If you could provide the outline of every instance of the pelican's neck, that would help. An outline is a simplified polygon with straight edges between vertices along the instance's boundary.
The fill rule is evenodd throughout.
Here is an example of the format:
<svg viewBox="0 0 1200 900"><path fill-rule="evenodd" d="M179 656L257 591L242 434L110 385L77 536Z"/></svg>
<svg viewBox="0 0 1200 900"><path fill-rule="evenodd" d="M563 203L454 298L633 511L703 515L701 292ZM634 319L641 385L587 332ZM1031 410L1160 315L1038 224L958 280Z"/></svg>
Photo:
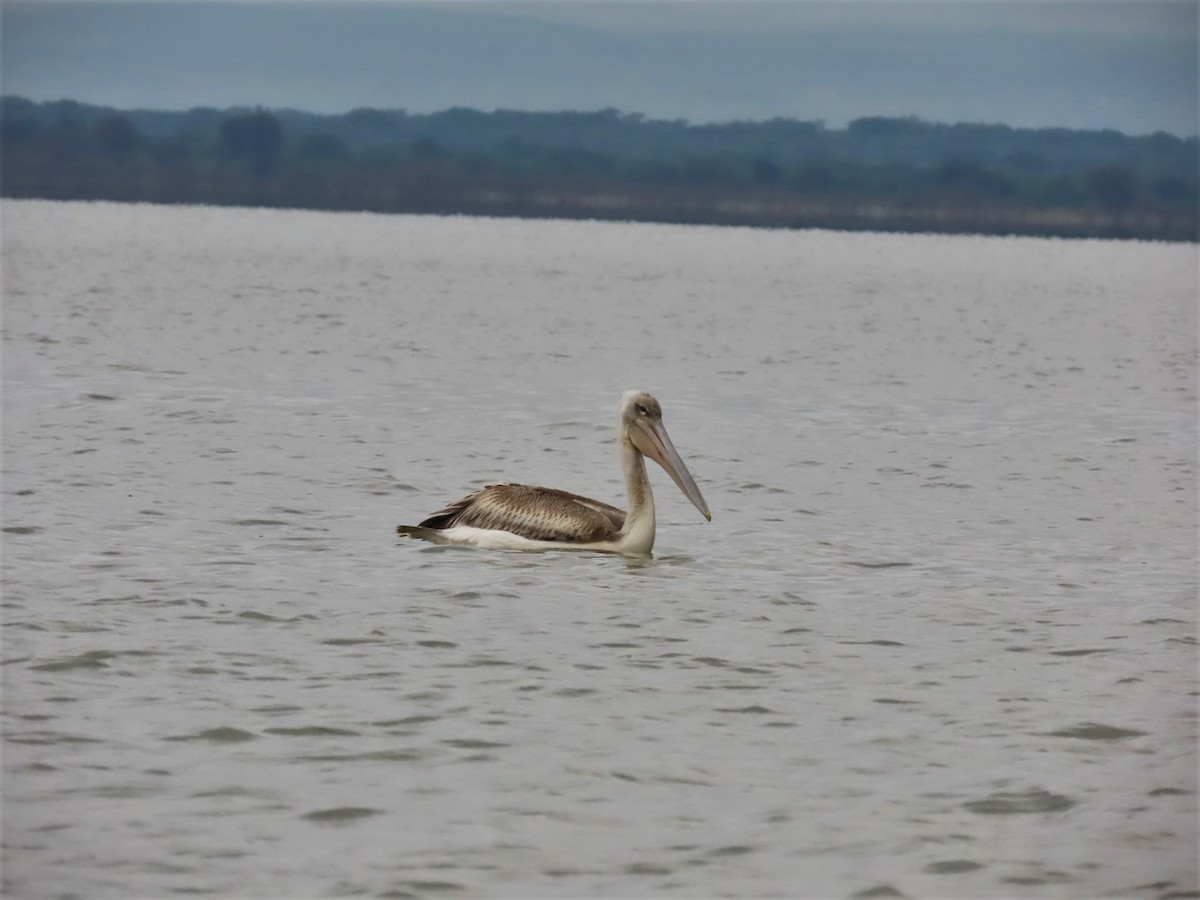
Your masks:
<svg viewBox="0 0 1200 900"><path fill-rule="evenodd" d="M620 441L621 460L628 494L628 507L624 524L621 530L621 540L634 553L649 554L653 546L655 537L655 512L654 501L646 469L644 456L634 446L627 436L623 436Z"/></svg>

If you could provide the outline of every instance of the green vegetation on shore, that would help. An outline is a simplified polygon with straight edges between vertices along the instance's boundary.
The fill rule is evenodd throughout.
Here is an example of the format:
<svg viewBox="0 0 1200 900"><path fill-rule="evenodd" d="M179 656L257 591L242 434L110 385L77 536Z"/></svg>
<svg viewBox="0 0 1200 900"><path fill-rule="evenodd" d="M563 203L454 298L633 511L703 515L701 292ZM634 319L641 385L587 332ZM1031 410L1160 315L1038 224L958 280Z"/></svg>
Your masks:
<svg viewBox="0 0 1200 900"><path fill-rule="evenodd" d="M1193 241L1197 239L1197 140L1162 133L1146 136L1060 129L1015 129L999 125L944 125L912 119L863 118L840 130L791 119L704 125L650 119L614 111L545 113L456 109L428 115L364 109L329 117L289 110L122 111L65 101L44 104L8 96L0 99L3 196L291 207L322 209L584 218L771 226L1139 238Z"/></svg>

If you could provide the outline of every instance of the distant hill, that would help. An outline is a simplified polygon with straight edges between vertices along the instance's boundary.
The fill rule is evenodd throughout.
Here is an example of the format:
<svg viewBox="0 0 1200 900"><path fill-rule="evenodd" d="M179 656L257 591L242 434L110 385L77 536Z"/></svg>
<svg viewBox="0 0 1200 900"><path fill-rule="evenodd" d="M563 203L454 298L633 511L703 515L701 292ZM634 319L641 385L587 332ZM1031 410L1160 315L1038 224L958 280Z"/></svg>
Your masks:
<svg viewBox="0 0 1200 900"><path fill-rule="evenodd" d="M756 224L888 227L1195 238L1198 140L1161 133L1133 137L1114 131L1015 128L993 124L940 124L912 118L860 118L839 129L792 119L695 124L612 110L546 113L452 109L424 115L368 108L331 116L286 109L119 110L66 100L41 103L10 95L0 99L4 160L3 192L9 196L114 196L139 199L532 215L600 215ZM561 201L534 203L527 195L551 189ZM876 212L856 214L869 201Z"/></svg>
<svg viewBox="0 0 1200 900"><path fill-rule="evenodd" d="M1129 167L1141 177L1196 176L1198 138L1183 138L1162 132L1146 136L1129 136L1113 130L1086 131L1061 128L1023 129L1000 124L926 122L915 118L860 117L843 129L827 129L822 123L783 119L706 124L656 119L610 109L588 112L481 111L459 108L428 114L362 108L334 116L289 109L272 110L295 141L319 134L335 137L350 150L399 150L420 139L432 140L451 152L492 151L515 144L550 150L580 150L625 158L660 159L718 155L765 156L784 163L836 160L927 167L962 159L1017 172L1072 172L1086 166L1116 164ZM41 104L10 96L0 98L0 117L5 121L32 121L44 126L68 119L88 124L119 111L148 139L169 139L183 134L213 138L225 118L248 109L196 108L184 111L118 110L66 100Z"/></svg>

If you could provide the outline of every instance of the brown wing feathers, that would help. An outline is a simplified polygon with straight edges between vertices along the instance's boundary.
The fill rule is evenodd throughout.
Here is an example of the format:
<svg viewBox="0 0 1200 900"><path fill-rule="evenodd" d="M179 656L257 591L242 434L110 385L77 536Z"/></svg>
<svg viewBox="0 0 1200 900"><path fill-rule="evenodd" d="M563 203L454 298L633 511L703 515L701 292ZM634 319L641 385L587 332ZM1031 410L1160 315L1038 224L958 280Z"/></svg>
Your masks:
<svg viewBox="0 0 1200 900"><path fill-rule="evenodd" d="M611 537L622 527L625 515L623 511L603 503L554 489L514 484L499 484L487 486L433 514L420 523L421 527L440 529L461 526L507 531L535 540L550 540L586 543Z"/></svg>

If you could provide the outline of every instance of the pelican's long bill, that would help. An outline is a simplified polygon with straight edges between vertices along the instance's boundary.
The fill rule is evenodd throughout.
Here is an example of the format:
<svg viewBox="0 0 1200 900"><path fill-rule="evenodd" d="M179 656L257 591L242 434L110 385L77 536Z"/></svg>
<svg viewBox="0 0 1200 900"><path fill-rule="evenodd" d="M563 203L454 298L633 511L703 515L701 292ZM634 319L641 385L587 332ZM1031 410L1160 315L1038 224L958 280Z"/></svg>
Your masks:
<svg viewBox="0 0 1200 900"><path fill-rule="evenodd" d="M639 451L659 464L672 478L680 489L705 517L710 522L712 518L710 511L701 493L692 476L676 450L661 420L638 419L630 432L630 438Z"/></svg>

